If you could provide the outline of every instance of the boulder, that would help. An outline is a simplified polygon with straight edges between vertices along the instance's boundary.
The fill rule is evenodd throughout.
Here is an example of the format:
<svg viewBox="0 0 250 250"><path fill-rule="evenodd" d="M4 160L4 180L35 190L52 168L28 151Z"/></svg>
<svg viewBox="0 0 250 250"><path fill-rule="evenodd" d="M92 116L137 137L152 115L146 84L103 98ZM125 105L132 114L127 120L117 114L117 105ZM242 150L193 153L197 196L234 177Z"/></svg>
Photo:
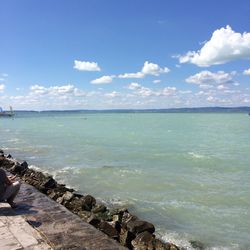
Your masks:
<svg viewBox="0 0 250 250"><path fill-rule="evenodd" d="M154 225L146 221L138 220L139 219L135 220L131 220L126 224L128 231L132 232L134 234L138 234L142 232L147 231L150 233L154 233L155 232L155 228Z"/></svg>
<svg viewBox="0 0 250 250"><path fill-rule="evenodd" d="M11 168L11 172L18 174L23 175L24 173L28 168L28 164L26 162L21 164L17 162L13 164L15 165Z"/></svg>
<svg viewBox="0 0 250 250"><path fill-rule="evenodd" d="M62 197L63 197L63 200L68 202L71 201L74 196L74 194L68 191L66 191Z"/></svg>
<svg viewBox="0 0 250 250"><path fill-rule="evenodd" d="M83 209L87 211L91 211L92 207L95 206L96 202L96 201L94 197L90 195L87 195L79 199L82 201L82 209Z"/></svg>
<svg viewBox="0 0 250 250"><path fill-rule="evenodd" d="M153 235L146 231L145 232L139 233L136 237L131 243L134 248L132 249L137 250L154 250L154 239Z"/></svg>
<svg viewBox="0 0 250 250"><path fill-rule="evenodd" d="M135 238L135 235L132 233L128 231L124 228L121 228L121 230L119 236L119 241L121 244L122 245L128 247L130 249L132 249L131 241Z"/></svg>
<svg viewBox="0 0 250 250"><path fill-rule="evenodd" d="M103 213L107 211L107 207L101 204L96 205L94 208L93 207L91 211L94 213Z"/></svg>
<svg viewBox="0 0 250 250"><path fill-rule="evenodd" d="M57 186L57 182L51 177L50 177L44 181L43 184L46 189L51 189L56 187Z"/></svg>
<svg viewBox="0 0 250 250"><path fill-rule="evenodd" d="M105 221L101 221L98 227L101 231L108 235L109 237L118 239L118 234L117 230L113 227L107 222Z"/></svg>
<svg viewBox="0 0 250 250"><path fill-rule="evenodd" d="M87 222L97 228L101 222L96 216L92 214L87 220Z"/></svg>

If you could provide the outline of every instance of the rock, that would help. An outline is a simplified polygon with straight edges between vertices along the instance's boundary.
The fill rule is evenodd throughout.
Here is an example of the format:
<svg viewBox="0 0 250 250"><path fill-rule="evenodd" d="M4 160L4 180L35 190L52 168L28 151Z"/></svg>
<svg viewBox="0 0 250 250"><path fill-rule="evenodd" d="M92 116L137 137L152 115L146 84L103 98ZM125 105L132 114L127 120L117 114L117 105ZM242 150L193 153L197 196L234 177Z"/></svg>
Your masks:
<svg viewBox="0 0 250 250"><path fill-rule="evenodd" d="M91 216L92 215L91 212L87 211L80 211L77 213L80 218L87 222L87 221Z"/></svg>
<svg viewBox="0 0 250 250"><path fill-rule="evenodd" d="M0 154L4 154L4 152L1 148L0 150Z"/></svg>
<svg viewBox="0 0 250 250"><path fill-rule="evenodd" d="M131 220L127 223L126 227L127 226L128 231L133 232L131 233L137 234L142 232L147 231L150 233L154 233L155 232L155 228L154 225L146 221L138 220L139 219L135 220Z"/></svg>
<svg viewBox="0 0 250 250"><path fill-rule="evenodd" d="M100 205L96 205L94 208L93 207L91 211L94 213L103 213L107 211L107 207L101 204Z"/></svg>
<svg viewBox="0 0 250 250"><path fill-rule="evenodd" d="M8 154L6 157L6 158L11 159L12 158L11 154Z"/></svg>
<svg viewBox="0 0 250 250"><path fill-rule="evenodd" d="M145 232L139 233L136 237L131 243L134 248L132 249L137 250L153 250L154 248L154 239L153 235L146 231Z"/></svg>
<svg viewBox="0 0 250 250"><path fill-rule="evenodd" d="M167 245L158 239L155 239L155 243L154 241L155 246L155 250L168 250L168 243Z"/></svg>
<svg viewBox="0 0 250 250"><path fill-rule="evenodd" d="M61 205L63 202L63 197L58 197L60 198L57 198L56 202L60 203Z"/></svg>
<svg viewBox="0 0 250 250"><path fill-rule="evenodd" d="M27 167L28 169L28 163L25 161L24 160L21 164L22 167L26 169Z"/></svg>
<svg viewBox="0 0 250 250"><path fill-rule="evenodd" d="M128 212L124 212L122 216L122 224L125 225L130 221L133 221L138 219L136 216L132 215Z"/></svg>
<svg viewBox="0 0 250 250"><path fill-rule="evenodd" d="M65 202L65 207L66 207L71 211L75 213L79 213L77 212L82 211L82 201L78 198L74 196L71 200L70 202Z"/></svg>
<svg viewBox="0 0 250 250"><path fill-rule="evenodd" d="M62 196L64 201L68 201L72 200L73 196L74 197L73 193L72 193L68 191L66 191L63 196Z"/></svg>
<svg viewBox="0 0 250 250"><path fill-rule="evenodd" d="M191 246L195 249L201 250L205 249L205 247L203 243L199 241L195 241L197 240L193 241L190 241Z"/></svg>
<svg viewBox="0 0 250 250"><path fill-rule="evenodd" d="M56 193L55 190L49 190L47 193L47 194L51 199L56 200L60 197L60 195L57 191Z"/></svg>
<svg viewBox="0 0 250 250"><path fill-rule="evenodd" d="M47 189L51 189L56 187L57 186L57 182L51 177L50 177L45 181L43 182L43 186Z"/></svg>
<svg viewBox="0 0 250 250"><path fill-rule="evenodd" d="M92 207L95 206L96 202L95 198L90 195L87 195L85 196L81 198L80 198L82 202L82 208L87 211L91 211Z"/></svg>
<svg viewBox="0 0 250 250"><path fill-rule="evenodd" d="M101 221L94 215L92 214L87 220L87 222L97 228L99 225Z"/></svg>
<svg viewBox="0 0 250 250"><path fill-rule="evenodd" d="M105 221L101 221L98 227L99 229L110 237L113 238L118 238L118 234L117 230L113 227L107 222Z"/></svg>
<svg viewBox="0 0 250 250"><path fill-rule="evenodd" d="M135 235L132 233L123 228L121 228L121 231L119 235L119 242L124 246L129 247L127 248L132 249L131 241L135 238Z"/></svg>
<svg viewBox="0 0 250 250"><path fill-rule="evenodd" d="M20 174L22 175L28 168L27 162L25 165L25 163L23 164L24 163L21 164L17 162L16 162L12 168L11 167L11 171L15 173Z"/></svg>

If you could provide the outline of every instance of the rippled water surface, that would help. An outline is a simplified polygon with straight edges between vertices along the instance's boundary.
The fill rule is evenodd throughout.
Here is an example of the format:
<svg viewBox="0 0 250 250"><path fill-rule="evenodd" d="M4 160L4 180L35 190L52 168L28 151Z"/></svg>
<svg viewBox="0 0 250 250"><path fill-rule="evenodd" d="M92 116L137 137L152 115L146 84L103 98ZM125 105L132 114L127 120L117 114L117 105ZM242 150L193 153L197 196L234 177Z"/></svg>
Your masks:
<svg viewBox="0 0 250 250"><path fill-rule="evenodd" d="M89 193L110 204L125 206L140 217L154 223L157 227L157 232L163 239L173 241L178 244L191 249L188 240L198 240L204 243L208 249L250 249L250 117L245 114L185 113L179 114L157 113L95 113L73 112L58 112L38 113L18 113L14 119L0 118L0 147L20 160L27 160L29 164L53 174L57 179L85 193Z"/></svg>

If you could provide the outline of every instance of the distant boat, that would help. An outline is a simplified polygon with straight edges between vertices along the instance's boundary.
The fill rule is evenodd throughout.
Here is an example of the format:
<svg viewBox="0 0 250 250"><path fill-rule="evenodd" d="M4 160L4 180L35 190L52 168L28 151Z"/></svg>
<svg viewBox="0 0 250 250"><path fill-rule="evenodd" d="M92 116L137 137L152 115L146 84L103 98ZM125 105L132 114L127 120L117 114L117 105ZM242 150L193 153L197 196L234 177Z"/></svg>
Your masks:
<svg viewBox="0 0 250 250"><path fill-rule="evenodd" d="M0 117L10 117L14 116L14 113L12 108L10 105L10 111L4 111L0 106Z"/></svg>

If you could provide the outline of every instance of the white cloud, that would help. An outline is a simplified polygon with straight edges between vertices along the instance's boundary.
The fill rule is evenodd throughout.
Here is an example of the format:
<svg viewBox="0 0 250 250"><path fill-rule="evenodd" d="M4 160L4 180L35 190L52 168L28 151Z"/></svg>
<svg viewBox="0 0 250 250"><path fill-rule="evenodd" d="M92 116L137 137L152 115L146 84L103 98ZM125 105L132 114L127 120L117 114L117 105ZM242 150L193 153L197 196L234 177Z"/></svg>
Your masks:
<svg viewBox="0 0 250 250"><path fill-rule="evenodd" d="M115 76L103 76L101 77L91 81L92 84L106 84L111 83L114 77Z"/></svg>
<svg viewBox="0 0 250 250"><path fill-rule="evenodd" d="M8 76L8 74L6 73L2 73L2 76L5 78L9 77Z"/></svg>
<svg viewBox="0 0 250 250"><path fill-rule="evenodd" d="M144 64L143 68L142 68L141 72L146 75L151 75L158 76L163 73L168 73L170 70L166 67L162 68L161 69L159 65L153 63L149 63L147 60Z"/></svg>
<svg viewBox="0 0 250 250"><path fill-rule="evenodd" d="M141 86L140 84L133 82L128 85L128 89L133 90L139 89Z"/></svg>
<svg viewBox="0 0 250 250"><path fill-rule="evenodd" d="M175 92L176 94L176 88L174 87L167 87L163 89L162 94L165 96L169 96L174 94Z"/></svg>
<svg viewBox="0 0 250 250"><path fill-rule="evenodd" d="M250 68L245 70L243 72L244 75L250 75Z"/></svg>
<svg viewBox="0 0 250 250"><path fill-rule="evenodd" d="M5 89L5 85L4 84L0 84L0 93L3 93Z"/></svg>
<svg viewBox="0 0 250 250"><path fill-rule="evenodd" d="M162 68L158 65L154 63L150 63L147 61L145 61L145 62L141 70L142 71L140 71L136 73L127 73L118 75L118 78L143 78L147 75L159 76L160 74L167 73L170 71L167 67Z"/></svg>
<svg viewBox="0 0 250 250"><path fill-rule="evenodd" d="M142 72L138 72L136 73L127 73L118 75L118 78L143 78L145 76Z"/></svg>
<svg viewBox="0 0 250 250"><path fill-rule="evenodd" d="M218 29L214 31L210 40L206 42L202 48L196 52L197 51L190 51L185 54L187 55L179 56L179 63L191 63L201 67L207 67L213 65L223 64L230 61L240 59L250 59L250 33L243 32L243 34L234 32L228 24L225 28Z"/></svg>
<svg viewBox="0 0 250 250"><path fill-rule="evenodd" d="M40 96L45 95L56 96L60 96L64 95L71 94L75 96L82 96L82 92L80 91L72 85L68 84L69 85L58 86L54 86L46 87L39 85L34 85L30 87L31 93L31 95L36 95Z"/></svg>
<svg viewBox="0 0 250 250"><path fill-rule="evenodd" d="M121 94L115 91L108 93L105 94L106 97L113 98L121 96L119 95Z"/></svg>
<svg viewBox="0 0 250 250"><path fill-rule="evenodd" d="M44 95L48 93L48 89L43 86L39 85L34 85L30 87L30 89L33 94Z"/></svg>
<svg viewBox="0 0 250 250"><path fill-rule="evenodd" d="M185 80L187 83L196 84L200 86L202 88L210 88L215 85L232 84L234 84L233 77L235 74L235 72L227 73L223 71L219 71L215 73L213 73L209 71L202 71L198 73L189 77Z"/></svg>
<svg viewBox="0 0 250 250"><path fill-rule="evenodd" d="M81 61L75 60L74 63L74 68L80 71L99 71L101 70L97 63L95 62Z"/></svg>
<svg viewBox="0 0 250 250"><path fill-rule="evenodd" d="M157 84L161 83L161 80L154 80L153 83Z"/></svg>

